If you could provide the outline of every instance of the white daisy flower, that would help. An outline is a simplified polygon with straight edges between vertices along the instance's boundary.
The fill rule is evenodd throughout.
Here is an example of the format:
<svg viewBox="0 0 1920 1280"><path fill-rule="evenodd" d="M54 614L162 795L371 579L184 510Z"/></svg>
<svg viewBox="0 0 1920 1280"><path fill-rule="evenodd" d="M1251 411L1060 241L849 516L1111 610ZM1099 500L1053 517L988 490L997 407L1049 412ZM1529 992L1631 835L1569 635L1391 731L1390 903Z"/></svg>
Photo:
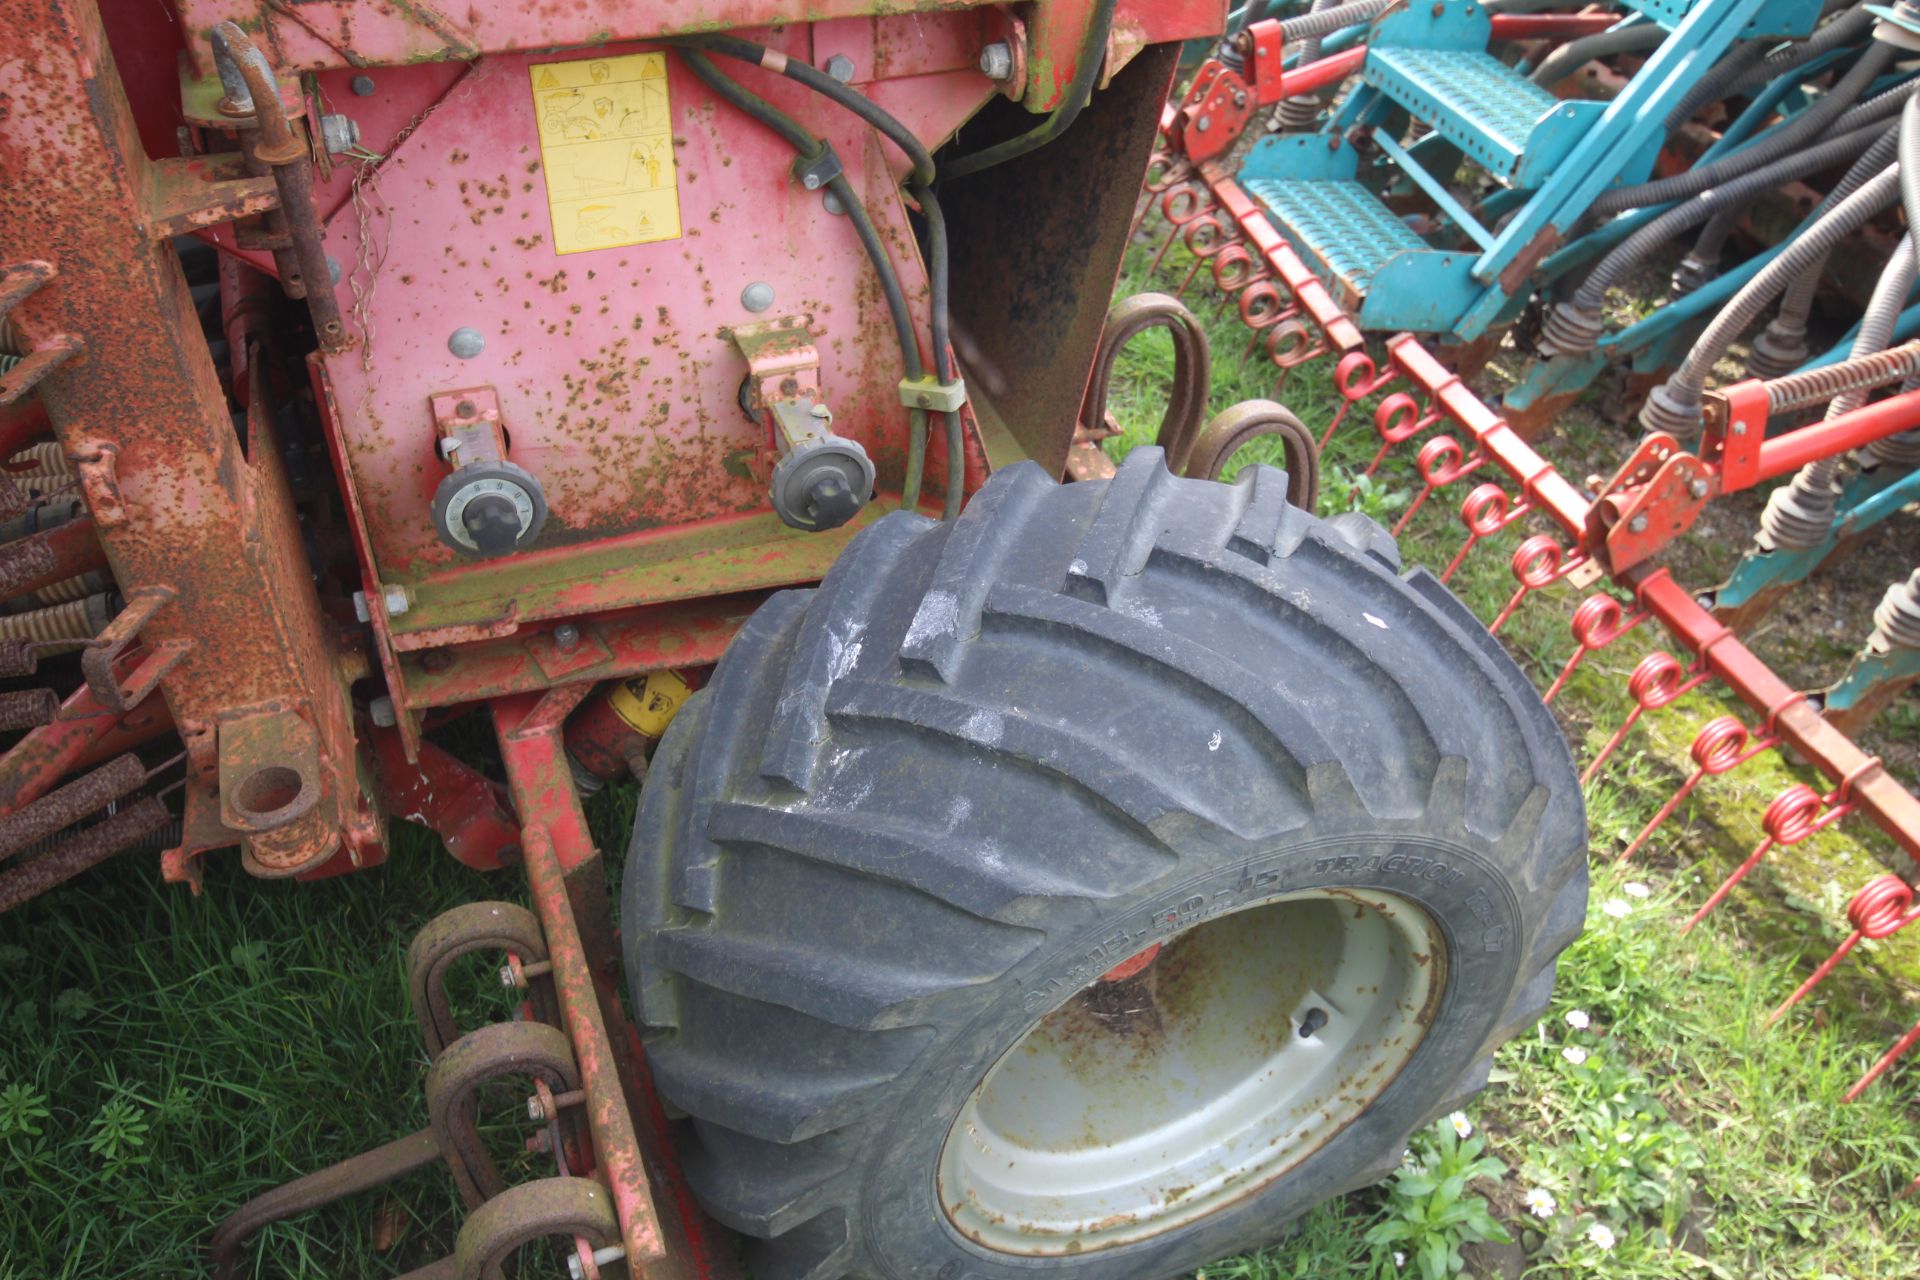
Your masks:
<svg viewBox="0 0 1920 1280"><path fill-rule="evenodd" d="M1556 1198L1545 1188L1533 1188L1526 1193L1525 1202L1528 1209L1534 1216L1543 1219L1551 1218L1557 1210Z"/></svg>
<svg viewBox="0 0 1920 1280"><path fill-rule="evenodd" d="M1393 1254L1393 1261L1396 1268L1404 1268L1406 1261L1406 1256L1404 1252L1396 1251Z"/></svg>
<svg viewBox="0 0 1920 1280"><path fill-rule="evenodd" d="M1474 1130L1473 1125L1463 1112L1456 1111L1448 1116L1448 1121L1458 1137L1464 1139L1470 1136Z"/></svg>
<svg viewBox="0 0 1920 1280"><path fill-rule="evenodd" d="M1617 1243L1615 1233L1603 1223L1595 1222L1586 1233L1586 1237L1590 1242L1603 1251L1610 1251Z"/></svg>
<svg viewBox="0 0 1920 1280"><path fill-rule="evenodd" d="M1587 1030L1591 1024L1590 1016L1585 1012L1576 1009L1566 1012L1565 1019L1567 1025L1576 1030Z"/></svg>
<svg viewBox="0 0 1920 1280"><path fill-rule="evenodd" d="M1610 917L1616 919L1624 919L1631 911L1631 905L1622 899L1609 899L1602 907L1603 912Z"/></svg>
<svg viewBox="0 0 1920 1280"><path fill-rule="evenodd" d="M1577 1046L1568 1046L1562 1049L1562 1056L1570 1063L1576 1066L1584 1064L1588 1058L1588 1054L1586 1050Z"/></svg>
<svg viewBox="0 0 1920 1280"><path fill-rule="evenodd" d="M1643 882L1628 882L1622 888L1624 893L1633 898L1643 900L1649 898L1651 894L1651 888Z"/></svg>

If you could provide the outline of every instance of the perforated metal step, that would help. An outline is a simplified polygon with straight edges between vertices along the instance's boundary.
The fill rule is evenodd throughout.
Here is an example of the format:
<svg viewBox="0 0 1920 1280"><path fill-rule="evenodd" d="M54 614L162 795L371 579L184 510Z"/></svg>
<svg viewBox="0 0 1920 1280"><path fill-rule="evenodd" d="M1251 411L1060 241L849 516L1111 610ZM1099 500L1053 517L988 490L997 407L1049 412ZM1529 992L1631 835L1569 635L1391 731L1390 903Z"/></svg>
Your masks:
<svg viewBox="0 0 1920 1280"><path fill-rule="evenodd" d="M1538 122L1562 106L1561 100L1483 51L1395 47L1370 49L1362 77L1463 150L1467 156L1501 178L1513 176Z"/></svg>
<svg viewBox="0 0 1920 1280"><path fill-rule="evenodd" d="M1429 246L1358 181L1318 179L1253 179L1247 182L1247 191L1265 207L1273 223L1344 303L1351 305L1364 298L1374 273L1393 255L1404 250L1422 250Z"/></svg>

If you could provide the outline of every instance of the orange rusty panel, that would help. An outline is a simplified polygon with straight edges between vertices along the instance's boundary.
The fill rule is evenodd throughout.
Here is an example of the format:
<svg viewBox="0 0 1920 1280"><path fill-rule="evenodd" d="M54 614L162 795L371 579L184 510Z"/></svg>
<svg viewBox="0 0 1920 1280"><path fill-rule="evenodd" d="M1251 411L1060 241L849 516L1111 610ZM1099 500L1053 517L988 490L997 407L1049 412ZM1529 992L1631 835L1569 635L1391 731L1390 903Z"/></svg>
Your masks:
<svg viewBox="0 0 1920 1280"><path fill-rule="evenodd" d="M597 171L551 175L568 192L604 183L677 184L680 237L586 252L556 253L553 218L581 216L578 206L550 203L529 66L583 63L594 69L644 46L488 59L450 90L328 226L328 254L350 268L348 327L365 345L324 359L331 405L375 571L382 581L413 585L423 599L470 597L453 582L521 560L469 562L441 543L431 522L431 495L448 469L437 455L429 397L455 387L486 385L498 394L514 461L540 481L551 514L533 548L547 581L569 576L560 550L768 510L769 431L738 404L745 366L724 333L732 325L785 316L804 317L821 355L821 381L839 433L859 440L876 460L881 491L899 491L906 453L906 416L898 401L901 360L877 281L850 223L791 177L792 151L777 137L708 93L673 54L666 57L673 162L637 155L625 176ZM928 326L926 277L896 183L898 161L857 119L781 77L730 62L722 68L831 141L889 245L923 336ZM995 91L976 71L888 82L877 95L935 145ZM619 136L626 99L585 89L577 113L582 133ZM505 602L473 600L443 626L501 616ZM485 342L477 356L457 357L448 342L458 328L476 329ZM750 313L741 295L753 283L771 286L773 307ZM945 451L935 432L929 484L937 492ZM440 75L433 69L381 71L388 86L409 74ZM788 32L784 42L803 57L809 32ZM611 196L612 217L631 214Z"/></svg>

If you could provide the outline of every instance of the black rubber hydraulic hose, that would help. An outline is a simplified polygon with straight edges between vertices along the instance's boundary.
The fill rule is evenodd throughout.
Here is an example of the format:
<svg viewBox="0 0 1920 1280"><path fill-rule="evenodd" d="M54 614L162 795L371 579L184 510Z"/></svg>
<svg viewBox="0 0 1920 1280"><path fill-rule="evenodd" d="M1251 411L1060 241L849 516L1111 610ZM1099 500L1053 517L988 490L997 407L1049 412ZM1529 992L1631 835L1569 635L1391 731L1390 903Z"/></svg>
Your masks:
<svg viewBox="0 0 1920 1280"><path fill-rule="evenodd" d="M1794 150L1818 137L1841 116L1890 64L1899 51L1889 43L1877 42L1858 59L1834 89L1773 134L1722 159L1675 176L1606 191L1593 202L1589 217L1603 217L1631 209L1684 199L1792 154Z"/></svg>
<svg viewBox="0 0 1920 1280"><path fill-rule="evenodd" d="M1532 83L1549 88L1572 75L1591 61L1616 54L1652 48L1664 42L1668 34L1665 29L1654 23L1648 22L1638 25L1614 28L1570 41L1549 54L1528 76Z"/></svg>
<svg viewBox="0 0 1920 1280"><path fill-rule="evenodd" d="M1117 0L1097 0L1085 39L1077 55L1075 73L1060 104L1041 125L1013 138L948 162L942 176L949 180L968 176L1030 152L1060 137L1089 102L1102 65Z"/></svg>

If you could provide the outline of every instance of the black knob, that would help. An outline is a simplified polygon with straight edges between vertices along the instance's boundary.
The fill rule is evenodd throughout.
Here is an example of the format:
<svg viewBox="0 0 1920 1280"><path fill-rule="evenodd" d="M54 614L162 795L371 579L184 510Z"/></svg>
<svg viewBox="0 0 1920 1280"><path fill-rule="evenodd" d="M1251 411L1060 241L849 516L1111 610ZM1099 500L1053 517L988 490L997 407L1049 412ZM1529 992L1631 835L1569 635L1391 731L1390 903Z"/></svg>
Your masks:
<svg viewBox="0 0 1920 1280"><path fill-rule="evenodd" d="M859 497L848 486L844 476L837 471L829 471L808 489L807 506L817 528L824 529L839 527L853 517L859 510L862 504Z"/></svg>
<svg viewBox="0 0 1920 1280"><path fill-rule="evenodd" d="M485 494L470 501L461 513L462 525L481 553L494 554L512 549L520 537L522 526L514 502L500 494Z"/></svg>

